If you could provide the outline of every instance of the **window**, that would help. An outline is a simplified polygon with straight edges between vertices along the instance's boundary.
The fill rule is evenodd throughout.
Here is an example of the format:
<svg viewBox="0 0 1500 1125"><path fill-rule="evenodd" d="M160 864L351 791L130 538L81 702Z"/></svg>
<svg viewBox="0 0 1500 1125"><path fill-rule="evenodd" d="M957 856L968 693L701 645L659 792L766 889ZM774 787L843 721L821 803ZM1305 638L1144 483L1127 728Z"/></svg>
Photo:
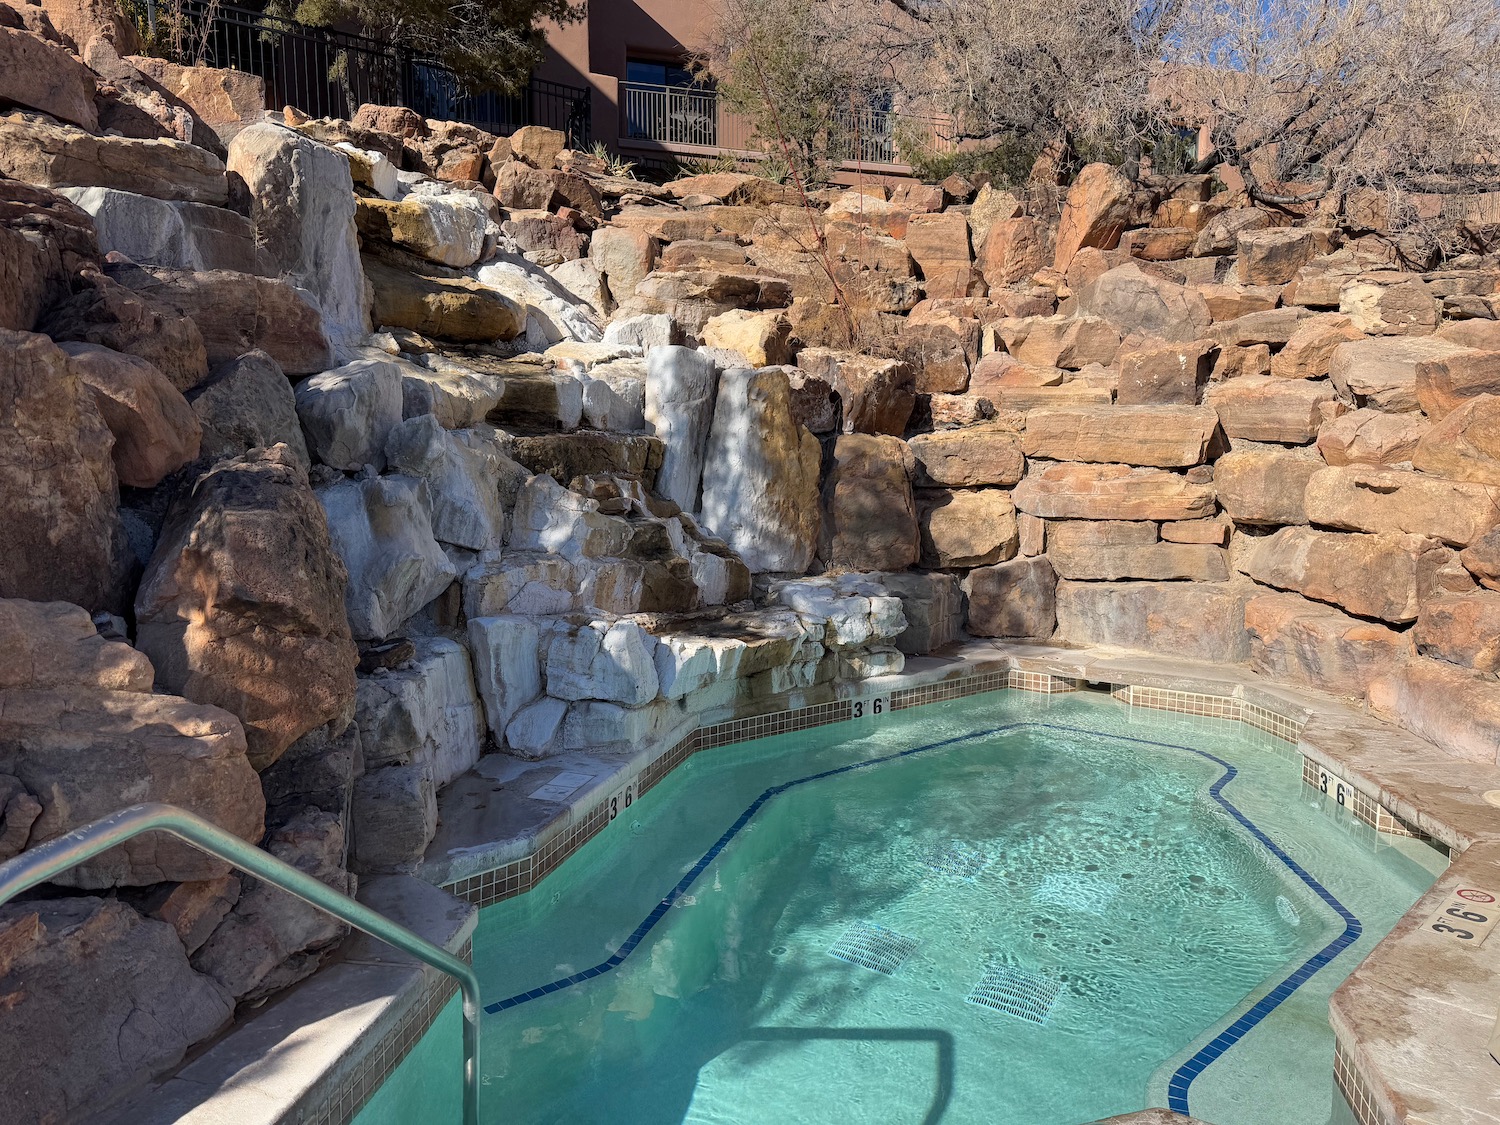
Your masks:
<svg viewBox="0 0 1500 1125"><path fill-rule="evenodd" d="M657 86L690 87L697 84L691 72L685 67L676 63L630 58L627 62L626 82L646 84Z"/></svg>

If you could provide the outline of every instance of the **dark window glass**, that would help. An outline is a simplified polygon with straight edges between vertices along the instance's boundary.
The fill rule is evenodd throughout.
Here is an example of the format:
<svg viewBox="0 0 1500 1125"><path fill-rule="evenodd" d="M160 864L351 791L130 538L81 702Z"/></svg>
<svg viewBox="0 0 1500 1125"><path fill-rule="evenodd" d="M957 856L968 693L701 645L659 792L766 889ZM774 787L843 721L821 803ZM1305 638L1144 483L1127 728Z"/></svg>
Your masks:
<svg viewBox="0 0 1500 1125"><path fill-rule="evenodd" d="M626 78L627 82L676 87L688 87L697 84L693 75L686 67L677 64L632 58L627 60L627 74Z"/></svg>

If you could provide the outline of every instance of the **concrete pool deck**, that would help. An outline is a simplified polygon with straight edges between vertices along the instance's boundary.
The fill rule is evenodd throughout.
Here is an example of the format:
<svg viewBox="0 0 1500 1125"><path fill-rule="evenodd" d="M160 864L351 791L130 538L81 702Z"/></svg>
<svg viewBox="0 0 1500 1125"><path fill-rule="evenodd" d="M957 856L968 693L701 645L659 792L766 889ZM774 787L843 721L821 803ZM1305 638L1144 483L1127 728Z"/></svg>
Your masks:
<svg viewBox="0 0 1500 1125"><path fill-rule="evenodd" d="M417 876L433 889L415 893L408 910L449 903L445 944L454 949L467 942L477 907L529 890L610 822L610 805L641 795L690 755L719 746L854 718L856 706L881 697L895 710L993 690L1064 692L1103 688L1124 705L1169 710L1248 724L1293 743L1304 758L1304 773L1323 769L1351 788L1351 810L1376 830L1427 836L1448 848L1453 861L1434 886L1334 993L1330 1016L1336 1039L1335 1078L1362 1125L1500 1123L1500 1067L1486 1051L1500 1001L1500 939L1455 936L1467 919L1444 914L1460 890L1500 898L1500 813L1481 794L1500 787L1500 768L1450 756L1416 735L1378 720L1332 697L1270 682L1241 667L1180 661L1126 651L975 640L933 656L910 658L903 673L851 684L832 684L683 719L661 735L626 752L576 753L530 762L494 753L443 794L443 826ZM347 1123L402 1056L452 991L425 969L387 963L363 944L356 955L406 975L359 993L341 1008L332 976L362 967L349 954L230 1032L172 1078L129 1105L117 1122ZM1110 1125L1162 1125L1190 1120L1161 1109L1110 1119ZM266 1062L285 1057L287 1074Z"/></svg>

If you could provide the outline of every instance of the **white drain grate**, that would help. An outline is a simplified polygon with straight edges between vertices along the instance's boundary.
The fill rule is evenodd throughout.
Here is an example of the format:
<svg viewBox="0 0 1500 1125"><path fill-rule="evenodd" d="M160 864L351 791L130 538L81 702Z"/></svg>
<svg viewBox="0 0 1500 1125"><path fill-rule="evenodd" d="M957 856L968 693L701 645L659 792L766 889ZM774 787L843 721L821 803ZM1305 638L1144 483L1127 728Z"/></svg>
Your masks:
<svg viewBox="0 0 1500 1125"><path fill-rule="evenodd" d="M828 951L835 958L888 975L894 974L920 944L919 940L875 924L861 922L853 925L840 937Z"/></svg>
<svg viewBox="0 0 1500 1125"><path fill-rule="evenodd" d="M1008 966L994 966L988 969L966 998L968 1002L1011 1014L1038 1024L1044 1024L1061 990L1061 985L1042 976Z"/></svg>

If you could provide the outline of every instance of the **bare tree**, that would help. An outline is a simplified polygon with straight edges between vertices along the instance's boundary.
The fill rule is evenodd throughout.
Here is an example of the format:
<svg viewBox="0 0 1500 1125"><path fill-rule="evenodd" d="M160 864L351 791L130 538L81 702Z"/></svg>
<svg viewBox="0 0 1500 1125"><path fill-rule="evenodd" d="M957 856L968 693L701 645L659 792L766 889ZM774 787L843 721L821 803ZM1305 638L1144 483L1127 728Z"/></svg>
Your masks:
<svg viewBox="0 0 1500 1125"><path fill-rule="evenodd" d="M1162 111L1209 125L1214 150L1200 166L1227 163L1241 172L1252 200L1286 207L1380 195L1392 226L1417 218L1416 195L1455 196L1500 189L1500 14L1494 5L1462 0L1201 0L1195 0L1167 45L1169 65L1158 84Z"/></svg>

